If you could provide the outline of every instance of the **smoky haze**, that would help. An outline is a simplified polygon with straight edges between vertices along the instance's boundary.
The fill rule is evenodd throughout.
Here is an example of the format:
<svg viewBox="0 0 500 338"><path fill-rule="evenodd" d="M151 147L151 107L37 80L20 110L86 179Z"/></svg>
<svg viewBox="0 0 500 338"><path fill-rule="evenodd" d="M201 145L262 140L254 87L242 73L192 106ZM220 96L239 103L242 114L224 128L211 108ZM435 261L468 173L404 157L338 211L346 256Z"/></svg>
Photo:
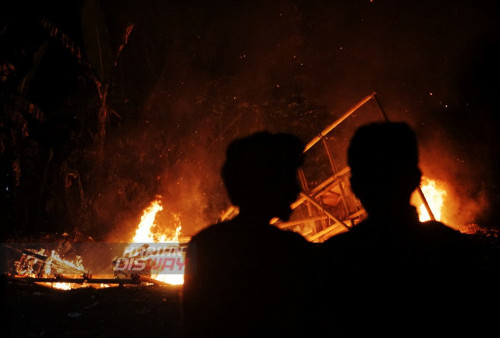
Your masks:
<svg viewBox="0 0 500 338"><path fill-rule="evenodd" d="M185 235L191 235L215 220L229 204L219 173L224 157L225 148L232 139L262 129L293 132L307 142L361 99L375 91L390 120L405 120L414 127L420 140L422 168L424 175L445 181L452 191L454 212L449 218L458 223L476 222L485 226L498 227L498 213L493 206L500 201L498 189L499 115L495 100L498 96L499 7L496 1L371 1L306 1L292 0L268 1L129 1L103 0L100 4L105 15L112 49L118 50L128 26L131 32L117 62L109 99L121 120L111 115L106 142L110 160L108 171L130 181L131 191L118 193L120 184L106 186L94 205L103 232L114 233L121 228L126 235L137 225L143 209L159 194L162 198L165 213L179 213ZM357 124L345 125L338 139L344 149ZM337 153L340 162L345 164L345 153Z"/></svg>
<svg viewBox="0 0 500 338"><path fill-rule="evenodd" d="M121 22L135 22L136 37L145 47L137 48L131 43L123 55L123 63L129 58L138 61L124 71L124 85L135 89L141 86L134 79L151 63L155 69L151 89L145 93L142 112L155 126L165 131L173 164L165 168L162 186L166 207L181 213L187 234L192 233L211 222L228 204L219 175L226 145L233 138L261 129L294 132L307 141L364 96L376 90L390 119L408 121L417 131L421 145L421 164L425 175L446 181L453 192L457 213L452 220L459 222L490 222L489 206L496 195L497 143L498 113L492 103L493 92L499 90L493 76L499 72L491 53L498 53L497 26L498 8L494 2L441 2L421 1L402 4L394 1L317 2L293 1L232 3L227 1L216 1L209 4L204 2L172 3L155 2L143 4L139 12L124 12L117 16Z"/></svg>

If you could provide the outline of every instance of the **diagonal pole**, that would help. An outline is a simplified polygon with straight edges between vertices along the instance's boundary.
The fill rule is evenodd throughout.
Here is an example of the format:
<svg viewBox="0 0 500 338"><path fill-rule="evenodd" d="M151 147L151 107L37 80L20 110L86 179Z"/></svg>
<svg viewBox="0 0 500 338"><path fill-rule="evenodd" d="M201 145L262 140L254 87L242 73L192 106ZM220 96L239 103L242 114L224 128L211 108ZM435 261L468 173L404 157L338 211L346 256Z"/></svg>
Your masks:
<svg viewBox="0 0 500 338"><path fill-rule="evenodd" d="M420 185L417 187L417 191L429 215L431 220L436 221L435 217L422 190ZM376 95L375 91L372 95L372 96L375 101L380 112L386 122L390 121L387 115L380 104L376 96Z"/></svg>

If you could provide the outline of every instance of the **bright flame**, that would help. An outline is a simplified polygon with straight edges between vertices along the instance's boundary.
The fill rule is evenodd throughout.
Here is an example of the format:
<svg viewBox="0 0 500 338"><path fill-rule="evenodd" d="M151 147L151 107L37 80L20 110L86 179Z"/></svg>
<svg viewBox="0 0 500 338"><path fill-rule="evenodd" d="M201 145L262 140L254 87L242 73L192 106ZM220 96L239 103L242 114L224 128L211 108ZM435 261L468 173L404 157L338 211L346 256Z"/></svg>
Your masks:
<svg viewBox="0 0 500 338"><path fill-rule="evenodd" d="M72 288L72 287L71 283L67 283L58 282L54 283L45 283L53 288L63 290L71 290Z"/></svg>
<svg viewBox="0 0 500 338"><path fill-rule="evenodd" d="M156 214L163 209L159 201L154 201L149 207L145 209L141 217L141 221L138 227L132 240L132 242L137 243L153 243L158 241L155 234L152 233L151 230L155 224L154 222L156 217Z"/></svg>
<svg viewBox="0 0 500 338"><path fill-rule="evenodd" d="M179 215L175 214L172 215L176 226L174 235L169 236L166 234L158 233L154 231L156 226L155 221L157 213L163 210L159 200L151 202L151 205L144 210L142 217L134 236L131 242L136 243L165 243L165 247L171 248L172 245L179 244L179 235L180 237L182 227ZM150 278L166 283L174 285L180 285L184 283L184 274L161 273L161 270L159 274L151 274ZM124 254L130 252L136 248L136 246L130 245L125 249Z"/></svg>
<svg viewBox="0 0 500 338"><path fill-rule="evenodd" d="M421 189L436 220L438 221L442 221L442 213L444 209L444 203L447 196L447 192L444 187L444 184L435 180L430 179L426 177L422 177ZM422 200L418 197L418 201L414 202L414 203L418 210L419 216L419 220L422 222L428 221L431 219L429 214Z"/></svg>

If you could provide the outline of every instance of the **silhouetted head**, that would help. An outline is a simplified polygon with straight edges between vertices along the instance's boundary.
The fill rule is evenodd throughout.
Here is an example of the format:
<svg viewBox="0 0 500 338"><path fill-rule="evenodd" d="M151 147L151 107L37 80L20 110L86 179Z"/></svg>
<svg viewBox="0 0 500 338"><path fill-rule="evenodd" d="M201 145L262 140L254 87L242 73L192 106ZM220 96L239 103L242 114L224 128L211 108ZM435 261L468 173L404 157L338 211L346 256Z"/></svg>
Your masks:
<svg viewBox="0 0 500 338"><path fill-rule="evenodd" d="M418 146L415 134L409 125L403 122L379 122L362 126L355 132L348 149L348 164L351 169L351 186L353 191L370 215L383 214L394 212L409 205L412 192L420 185L421 173L418 164Z"/></svg>
<svg viewBox="0 0 500 338"><path fill-rule="evenodd" d="M301 190L297 177L297 169L303 164L303 157L304 143L297 137L290 134L280 133L274 134L264 131L233 141L227 148L226 159L222 169L222 177L232 203L240 208L240 214L246 214L258 218L269 220L274 217L278 217L283 220L287 220L291 213L290 204L295 201Z"/></svg>

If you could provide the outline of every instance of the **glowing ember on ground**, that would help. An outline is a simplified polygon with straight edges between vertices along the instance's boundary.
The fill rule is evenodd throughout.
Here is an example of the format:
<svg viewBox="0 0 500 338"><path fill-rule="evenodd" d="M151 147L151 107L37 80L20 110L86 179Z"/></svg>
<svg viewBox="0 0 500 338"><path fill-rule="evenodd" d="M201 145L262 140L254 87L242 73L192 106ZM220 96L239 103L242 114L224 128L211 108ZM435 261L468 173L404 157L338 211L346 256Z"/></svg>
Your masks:
<svg viewBox="0 0 500 338"><path fill-rule="evenodd" d="M447 192L444 187L443 183L436 180L433 180L426 177L422 177L421 187L422 191L427 201L434 216L437 221L442 221L442 215L444 208L444 203L447 196ZM422 223L431 219L423 202L419 197L417 197L412 199L413 203L417 208L419 214L419 218Z"/></svg>
<svg viewBox="0 0 500 338"><path fill-rule="evenodd" d="M43 283L46 285L56 289L65 290L70 290L73 288L71 284L72 283L67 283L58 282L54 283Z"/></svg>

